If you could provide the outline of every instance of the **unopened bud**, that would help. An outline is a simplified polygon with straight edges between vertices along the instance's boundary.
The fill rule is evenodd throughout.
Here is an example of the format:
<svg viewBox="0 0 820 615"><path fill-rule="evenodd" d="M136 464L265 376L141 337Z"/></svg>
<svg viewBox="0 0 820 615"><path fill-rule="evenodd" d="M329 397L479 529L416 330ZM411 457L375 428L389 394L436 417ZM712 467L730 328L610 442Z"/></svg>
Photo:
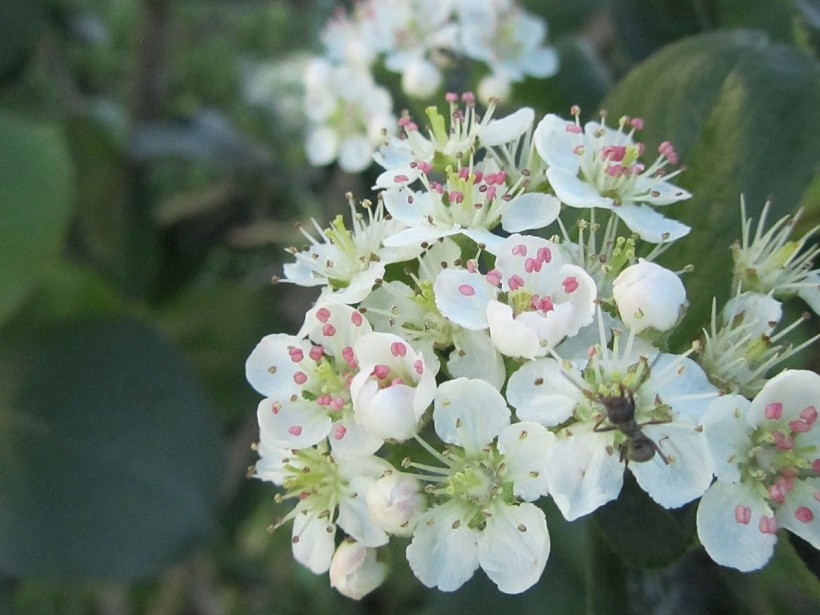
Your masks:
<svg viewBox="0 0 820 615"><path fill-rule="evenodd" d="M371 520L379 527L390 534L402 536L408 536L412 534L418 519L426 508L426 499L422 492L422 485L419 480L407 474L393 473L377 480L369 487L367 495L367 506Z"/></svg>
<svg viewBox="0 0 820 615"><path fill-rule="evenodd" d="M613 283L613 293L621 318L634 332L639 333L647 329L654 329L661 332L669 330L678 323L687 304L685 288L677 274L663 267L640 258L639 262L624 269Z"/></svg>
<svg viewBox="0 0 820 615"><path fill-rule="evenodd" d="M387 575L388 569L386 564L377 560L377 549L366 547L354 541L347 539L340 544L333 555L330 565L329 574L330 585L343 595L356 600L360 599L381 585Z"/></svg>

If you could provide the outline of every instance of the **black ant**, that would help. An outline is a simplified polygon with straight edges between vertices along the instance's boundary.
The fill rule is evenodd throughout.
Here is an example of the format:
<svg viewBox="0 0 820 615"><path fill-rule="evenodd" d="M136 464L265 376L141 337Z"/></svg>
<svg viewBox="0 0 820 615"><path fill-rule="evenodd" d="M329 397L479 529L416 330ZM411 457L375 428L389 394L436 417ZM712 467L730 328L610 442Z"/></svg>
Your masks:
<svg viewBox="0 0 820 615"><path fill-rule="evenodd" d="M594 432L604 432L618 430L627 437L619 448L621 462L625 459L636 462L645 462L651 460L657 452L666 465L670 463L668 457L664 455L657 443L643 433L641 428L647 425L667 423L672 419L653 419L640 423L635 422L635 402L633 392L620 384L620 395L599 396L595 399L606 409L606 416L599 419L592 428ZM600 427L605 418L611 425Z"/></svg>

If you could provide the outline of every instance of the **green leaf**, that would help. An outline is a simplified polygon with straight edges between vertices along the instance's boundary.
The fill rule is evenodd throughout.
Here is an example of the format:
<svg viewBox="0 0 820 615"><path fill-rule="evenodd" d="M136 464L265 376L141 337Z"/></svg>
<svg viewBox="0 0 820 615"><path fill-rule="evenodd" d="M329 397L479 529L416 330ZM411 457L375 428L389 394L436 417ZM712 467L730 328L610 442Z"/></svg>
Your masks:
<svg viewBox="0 0 820 615"><path fill-rule="evenodd" d="M65 123L77 177L77 211L74 237L78 252L112 283L127 296L143 296L153 288L159 259L156 230L151 215L147 197L140 192L122 147L106 127L88 118L74 117Z"/></svg>
<svg viewBox="0 0 820 615"><path fill-rule="evenodd" d="M0 289L0 323L7 319L22 303L59 254L71 212L72 196L72 170L61 131L49 126L38 125L0 114Z"/></svg>
<svg viewBox="0 0 820 615"><path fill-rule="evenodd" d="M740 607L746 612L763 615L778 615L783 612L795 615L806 615L817 613L820 605L820 582L806 567L797 554L785 534L781 532L773 557L765 567L752 573L744 574L732 569L718 567L720 578L728 591L730 598L727 602L731 604L733 609Z"/></svg>
<svg viewBox="0 0 820 615"><path fill-rule="evenodd" d="M100 323L79 322L37 335L20 331L6 332L0 342L0 509L0 570L7 574L127 579L155 574L199 545L212 527L220 467L220 444L203 392L179 353L148 326L132 321L109 321Z"/></svg>
<svg viewBox="0 0 820 615"><path fill-rule="evenodd" d="M672 562L687 552L693 544L695 535L694 510L691 505L678 510L667 510L655 503L637 484L631 472L625 472L623 490L617 499L599 508L593 515L596 526L612 549L627 564L638 567L658 567Z"/></svg>
<svg viewBox="0 0 820 615"><path fill-rule="evenodd" d="M717 0L715 3L716 25L721 28L739 28L756 29L764 31L774 40L791 44L794 40L794 0L745 0L741 2L734 0Z"/></svg>
<svg viewBox="0 0 820 615"><path fill-rule="evenodd" d="M687 170L675 181L695 194L693 199L664 208L663 212L692 226L692 232L663 255L664 264L674 268L693 263L696 271L686 276L690 305L685 321L678 332L679 341L687 341L697 336L707 321L713 293L721 302L728 297L731 274L730 244L740 236L739 199L744 194L750 215L756 216L769 196L775 197L769 220L775 220L795 209L816 173L820 150L820 66L790 46L770 43L763 34L745 31L731 31L698 36L668 47L632 71L603 102L611 117L626 115L643 117L647 125L641 136L650 153L664 140L673 142Z"/></svg>
<svg viewBox="0 0 820 615"><path fill-rule="evenodd" d="M4 0L0 5L0 23L2 27L3 33L0 37L0 79L7 76L22 64L40 32L45 24L46 9L44 0Z"/></svg>

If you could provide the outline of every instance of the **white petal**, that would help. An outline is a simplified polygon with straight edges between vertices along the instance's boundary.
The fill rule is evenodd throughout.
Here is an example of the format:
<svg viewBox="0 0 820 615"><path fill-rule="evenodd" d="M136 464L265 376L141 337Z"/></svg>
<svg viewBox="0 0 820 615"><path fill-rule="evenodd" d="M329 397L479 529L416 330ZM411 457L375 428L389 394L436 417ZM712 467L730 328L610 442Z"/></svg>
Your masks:
<svg viewBox="0 0 820 615"><path fill-rule="evenodd" d="M390 188L381 193L385 207L392 217L411 227L423 226L429 228L429 224L425 217L433 211L432 195L428 193L417 192L405 187Z"/></svg>
<svg viewBox="0 0 820 615"><path fill-rule="evenodd" d="M389 539L386 533L371 521L367 507L367 493L369 488L375 481L374 477L358 475L351 478L348 485L348 492L340 499L337 523L345 532L362 544L369 547L376 547L387 543Z"/></svg>
<svg viewBox="0 0 820 615"><path fill-rule="evenodd" d="M292 533L292 552L295 560L305 566L315 574L322 574L329 569L331 559L335 549L335 525L328 523L324 517L318 517L314 511L306 511L294 517Z"/></svg>
<svg viewBox="0 0 820 615"><path fill-rule="evenodd" d="M502 430L510 424L510 412L502 395L486 381L464 378L459 378L442 383L436 393L433 417L435 430L441 441L462 446L469 456L477 455L483 448L491 443Z"/></svg>
<svg viewBox="0 0 820 615"><path fill-rule="evenodd" d="M575 171L556 166L548 168L546 174L551 186L560 200L571 207L580 208L603 208L610 209L614 206L611 198L602 196L594 186L578 178Z"/></svg>
<svg viewBox="0 0 820 615"><path fill-rule="evenodd" d="M554 196L542 193L525 193L513 199L502 214L502 228L507 232L513 233L526 230L543 228L557 219L560 212L561 202Z"/></svg>
<svg viewBox="0 0 820 615"><path fill-rule="evenodd" d="M529 326L513 318L513 311L511 307L498 301L492 300L486 305L486 321L489 327L492 340L499 352L510 357L520 357L532 359L538 355L542 350L539 343L539 338Z"/></svg>
<svg viewBox="0 0 820 615"><path fill-rule="evenodd" d="M340 144L339 149L338 162L341 169L348 173L358 173L368 168L372 162L372 158L373 148L368 138L364 135L355 135L346 138Z"/></svg>
<svg viewBox="0 0 820 615"><path fill-rule="evenodd" d="M748 451L751 446L751 437L752 428L746 423L746 415L750 402L740 395L727 395L713 400L704 413L701 421L703 428L707 452L712 462L717 479L726 482L738 482L741 476L738 464L748 460Z"/></svg>
<svg viewBox="0 0 820 615"><path fill-rule="evenodd" d="M481 246L489 253L495 255L499 252L504 242L504 238L496 234L485 228L477 227L475 228L461 228L460 232L471 239L476 243Z"/></svg>
<svg viewBox="0 0 820 615"><path fill-rule="evenodd" d="M306 155L311 165L316 166L322 166L330 163L335 160L338 154L340 146L338 132L327 126L318 126L311 130L306 137L305 146Z"/></svg>
<svg viewBox="0 0 820 615"><path fill-rule="evenodd" d="M718 388L711 384L702 368L690 358L665 353L661 353L656 359L650 358L651 371L650 377L641 388L640 392L649 391L652 398L659 395L663 402L669 404L676 415L682 415L695 422L700 421L706 409L719 392Z"/></svg>
<svg viewBox="0 0 820 615"><path fill-rule="evenodd" d="M559 56L555 49L551 47L540 47L521 57L522 68L527 75L539 78L544 78L552 76L558 71L559 65Z"/></svg>
<svg viewBox="0 0 820 615"><path fill-rule="evenodd" d="M503 118L491 121L482 130L480 134L480 143L486 147L490 147L502 145L516 140L522 135L533 125L535 114L533 109L525 107Z"/></svg>
<svg viewBox="0 0 820 615"><path fill-rule="evenodd" d="M320 300L312 309L307 312L304 323L299 333L300 336L307 336L316 344L320 345L333 356L340 360L343 348L350 347L362 336L373 331L370 324L358 311L346 304ZM303 351L307 356L310 345Z"/></svg>
<svg viewBox="0 0 820 615"><path fill-rule="evenodd" d="M804 282L811 285L802 287L798 290L798 296L805 301L814 313L820 315L820 272L816 270L808 274Z"/></svg>
<svg viewBox="0 0 820 615"><path fill-rule="evenodd" d="M376 554L376 549L367 547L358 543L345 540L338 547L332 558L329 570L330 585L343 595L356 600L360 599L381 585L388 573L389 569L386 563L377 561Z"/></svg>
<svg viewBox="0 0 820 615"><path fill-rule="evenodd" d="M312 346L310 342L291 335L281 334L273 334L264 337L253 350L246 361L245 370L247 380L256 391L265 396L280 400L289 399L293 396L301 396L301 392L304 386L309 386L308 381L302 385L296 384L293 379L294 374L303 370L298 363L293 361L289 352L290 347L301 350L306 357Z"/></svg>
<svg viewBox="0 0 820 615"><path fill-rule="evenodd" d="M763 499L757 495L752 487L742 484L734 484L715 482L700 500L697 513L697 526L699 539L710 557L719 564L746 572L762 568L772 556L777 538L775 534L760 532L759 525L761 516L771 517L773 513ZM748 508L749 519L747 523L741 523L736 519L743 518L743 508Z"/></svg>
<svg viewBox="0 0 820 615"><path fill-rule="evenodd" d="M546 470L546 452L556 441L555 435L536 422L522 421L511 425L503 430L498 438L498 450L504 454L504 463L507 469L507 478L513 481L515 495L526 501L534 501L548 493L548 478Z"/></svg>
<svg viewBox="0 0 820 615"><path fill-rule="evenodd" d="M496 289L479 274L457 269L445 269L437 277L434 283L434 289L436 305L444 317L465 328L476 332L488 327L486 312L488 302L495 297Z"/></svg>
<svg viewBox="0 0 820 615"><path fill-rule="evenodd" d="M697 431L695 424L673 422L659 425L648 425L643 428L643 433L657 444L669 461L668 466L658 454L644 462L629 461L628 466L638 483L657 503L666 508L677 508L702 495L712 482L713 470L705 451L701 432Z"/></svg>
<svg viewBox="0 0 820 615"><path fill-rule="evenodd" d="M771 403L780 402L783 406L783 420L797 420L803 409L809 406L817 406L820 399L820 374L807 370L784 370L769 381L753 400L748 413L748 420L750 425L758 425L765 421L765 407ZM816 427L806 433L818 432Z"/></svg>
<svg viewBox="0 0 820 615"><path fill-rule="evenodd" d="M777 519L780 525L804 539L816 549L820 549L820 503L818 499L820 492L820 477L796 481L793 489L788 493L785 503L777 512ZM799 512L806 516L806 508L811 514L809 520L801 520L796 512L800 508L804 509Z"/></svg>
<svg viewBox="0 0 820 615"><path fill-rule="evenodd" d="M421 246L424 244L431 244L439 239L457 234L462 229L456 224L444 226L432 225L425 221L422 226L408 228L385 238L384 245L393 247L414 246Z"/></svg>
<svg viewBox="0 0 820 615"><path fill-rule="evenodd" d="M649 184L646 188L646 192L650 195L642 202L655 206L663 206L691 198L692 194L685 190L679 187L664 181L647 180Z"/></svg>
<svg viewBox="0 0 820 615"><path fill-rule="evenodd" d="M407 560L415 576L427 587L435 587L443 591L454 591L471 578L478 566L477 531L470 529L467 524L462 522L465 515L457 501L450 501L442 505L428 510L422 517L417 525L412 541L406 550Z"/></svg>
<svg viewBox="0 0 820 615"><path fill-rule="evenodd" d="M365 455L372 455L382 446L383 440L375 437L363 426L356 423L351 416L348 420L335 422L328 436L335 459L348 459Z"/></svg>
<svg viewBox="0 0 820 615"><path fill-rule="evenodd" d="M509 402L516 410L516 416L521 420L534 421L548 427L557 426L570 418L577 405L584 400L583 394L561 367L557 361L551 358L545 358L527 362L511 375L507 387L506 395Z"/></svg>
<svg viewBox="0 0 820 615"><path fill-rule="evenodd" d="M347 286L334 291L328 295L333 300L340 303L349 304L357 303L361 301L370 294L377 279L383 279L385 271L385 261L375 263L371 263L366 270L358 272L351 277Z"/></svg>
<svg viewBox="0 0 820 615"><path fill-rule="evenodd" d="M405 385L396 385L381 389L376 381L369 381L360 390L355 399L356 421L367 429L373 437L384 440L389 439L403 441L413 437L418 432L418 420L414 412L413 404L415 396L415 388Z"/></svg>
<svg viewBox="0 0 820 615"><path fill-rule="evenodd" d="M292 449L298 449L310 447L322 440L328 435L331 425L331 421L326 412L314 403L299 399L294 402L285 402L280 404L268 398L261 401L258 406L257 415L260 431L264 432L266 437L275 440Z"/></svg>
<svg viewBox="0 0 820 615"><path fill-rule="evenodd" d="M419 178L422 174L417 166L405 165L407 166L398 166L390 167L378 176L373 188L378 189L400 188L410 184Z"/></svg>
<svg viewBox="0 0 820 615"><path fill-rule="evenodd" d="M567 131L566 127L570 122L553 114L548 114L538 124L533 134L533 144L540 157L551 167L564 169L571 175L576 175L580 166L580 159L573 151L579 140L576 135Z"/></svg>
<svg viewBox="0 0 820 615"><path fill-rule="evenodd" d="M510 594L518 594L528 589L538 581L543 571L550 552L550 540L544 514L538 507L528 502L515 506L500 505L494 508L478 541L478 559L481 567L502 592Z"/></svg>
<svg viewBox="0 0 820 615"><path fill-rule="evenodd" d="M570 521L592 512L604 504L616 498L622 489L624 465L619 461L618 452L609 453L606 447L612 445L612 435L592 432L590 426L590 431L576 431L567 438L561 438L547 451L547 470L549 477L550 494L565 518Z"/></svg>
<svg viewBox="0 0 820 615"><path fill-rule="evenodd" d="M463 329L453 334L453 340L457 348L451 352L447 363L447 367L452 377L476 378L486 381L500 391L507 376L502 356L496 349L490 337L484 332L479 332Z"/></svg>
<svg viewBox="0 0 820 615"><path fill-rule="evenodd" d="M640 205L629 203L624 203L614 208L615 212L630 230L638 234L640 238L648 242L657 243L674 241L688 234L691 228L673 219L667 218L647 205Z"/></svg>

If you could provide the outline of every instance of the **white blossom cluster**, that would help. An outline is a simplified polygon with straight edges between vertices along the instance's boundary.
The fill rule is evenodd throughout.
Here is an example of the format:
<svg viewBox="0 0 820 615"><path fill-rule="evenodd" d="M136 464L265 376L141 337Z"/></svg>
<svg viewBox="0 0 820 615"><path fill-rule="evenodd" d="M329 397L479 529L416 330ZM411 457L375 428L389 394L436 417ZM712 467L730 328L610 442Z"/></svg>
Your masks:
<svg viewBox="0 0 820 615"><path fill-rule="evenodd" d="M317 166L337 161L342 170L353 173L362 171L372 163L372 153L383 141L385 132L392 134L395 127L392 96L387 88L377 83L376 70L381 67L399 75L402 91L411 98L427 100L442 91L446 73L468 63L472 74L481 73L477 91L483 100L508 98L512 84L529 76L540 78L551 76L557 71L558 58L554 49L544 44L546 25L542 19L526 12L514 0L362 0L350 14L341 9L327 24L322 34L325 53L310 60L305 71L305 108L309 125L305 149L310 163Z"/></svg>
<svg viewBox="0 0 820 615"><path fill-rule="evenodd" d="M779 299L798 294L816 311L819 291L808 238L789 240L790 221L781 221L767 232L762 221L753 235L744 211L744 236L734 249L738 290L706 329L704 339L682 352L670 350L667 339L683 317L688 298L679 274L654 261L690 230L657 210L692 195L671 183L678 158L671 144L662 142L654 159L639 140L640 118L581 123L578 108L570 121L551 114L537 122L530 108L499 119L478 116L473 95L447 95L448 115L431 109L425 132L408 115L401 118L398 136L380 149L375 159L384 167L376 202L351 203L351 224L340 218L306 237L309 243L284 270L284 282L322 288L297 335L273 334L263 338L246 362L247 379L264 398L257 407L260 437L254 475L282 487L276 500L294 502L276 528L291 520L293 557L316 574L329 572L331 586L355 599L380 586L389 570L379 550L391 540L405 540L409 567L425 586L455 591L480 568L505 593L520 593L538 581L550 554L550 536L538 499L550 497L570 522L618 497L627 471L659 506L675 509L699 498L698 537L715 562L743 570L759 569L772 555L778 529L786 528L820 549L820 426L816 429L820 374L776 368L795 349L782 342L781 312Z"/></svg>

